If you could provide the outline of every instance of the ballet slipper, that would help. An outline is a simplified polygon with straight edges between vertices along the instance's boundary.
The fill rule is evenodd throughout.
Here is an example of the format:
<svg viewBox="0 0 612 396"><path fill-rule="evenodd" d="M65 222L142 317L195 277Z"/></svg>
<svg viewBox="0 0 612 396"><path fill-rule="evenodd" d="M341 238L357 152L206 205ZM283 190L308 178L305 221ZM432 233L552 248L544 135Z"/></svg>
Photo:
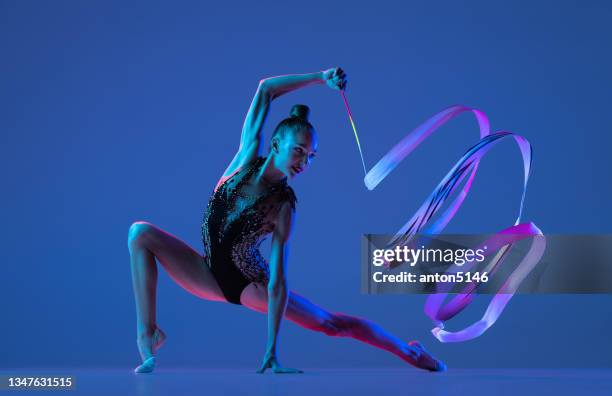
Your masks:
<svg viewBox="0 0 612 396"><path fill-rule="evenodd" d="M441 361L432 356L418 341L413 341L409 343L409 345L416 348L419 353L416 366L423 369L434 372L442 372L447 370L447 366Z"/></svg>
<svg viewBox="0 0 612 396"><path fill-rule="evenodd" d="M151 338L151 349L154 354L162 347L165 342L167 337L165 333L157 326ZM155 367L156 363L156 356L151 356L143 360L143 363L134 369L134 373L149 373L153 371Z"/></svg>
<svg viewBox="0 0 612 396"><path fill-rule="evenodd" d="M150 373L154 370L156 363L156 358L153 356L147 359L140 365L134 369L135 374L136 373Z"/></svg>

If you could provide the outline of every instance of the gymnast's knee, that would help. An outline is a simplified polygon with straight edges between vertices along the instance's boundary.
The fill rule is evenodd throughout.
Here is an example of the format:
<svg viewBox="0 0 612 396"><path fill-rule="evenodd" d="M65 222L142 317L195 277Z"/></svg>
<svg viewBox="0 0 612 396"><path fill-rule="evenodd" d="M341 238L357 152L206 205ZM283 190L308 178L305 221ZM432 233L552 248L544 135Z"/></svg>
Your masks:
<svg viewBox="0 0 612 396"><path fill-rule="evenodd" d="M349 323L340 316L335 314L332 314L320 319L319 326L319 331L320 331L329 336L339 337L346 336L348 332L349 327Z"/></svg>
<svg viewBox="0 0 612 396"><path fill-rule="evenodd" d="M130 227L128 233L128 247L131 248L137 246L142 246L145 242L147 236L153 228L153 224L143 221L135 221Z"/></svg>

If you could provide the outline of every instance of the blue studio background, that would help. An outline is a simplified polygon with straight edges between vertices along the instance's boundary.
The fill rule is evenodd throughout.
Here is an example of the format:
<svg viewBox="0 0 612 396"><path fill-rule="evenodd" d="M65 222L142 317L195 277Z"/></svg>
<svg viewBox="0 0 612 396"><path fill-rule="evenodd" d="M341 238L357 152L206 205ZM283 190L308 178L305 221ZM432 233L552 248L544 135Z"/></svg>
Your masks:
<svg viewBox="0 0 612 396"><path fill-rule="evenodd" d="M612 5L604 1L433 2L377 1L376 5L356 2L156 2L0 1L0 6L0 144L2 243L0 367L134 367L139 361L135 340L135 314L126 236L131 222L145 219L174 234L201 252L200 221L210 193L237 148L243 119L260 78L281 74L311 72L340 65L349 75L348 93L369 168L406 133L440 109L459 103L484 110L493 128L522 133L534 146L535 158L523 216L548 233L611 233L610 136ZM374 191L367 191L353 134L339 93L316 85L275 100L265 129L266 137L295 103L308 103L320 138L319 154L311 169L292 183L300 200L289 266L290 287L327 308L372 319L404 339L419 339L452 367L612 367L611 296L516 296L496 324L480 338L466 343L443 345L430 335L431 322L423 315L424 296L369 296L360 294L359 246L362 233L393 233L407 220L465 150L479 138L474 118L466 113L446 126L415 152ZM181 289L160 269L157 319L170 338L159 354L163 367L243 367L255 370L263 355L266 337L266 317L237 306L202 301ZM495 147L483 161L470 195L446 232L494 233L514 223L520 200L522 165L516 145L509 140ZM354 367L404 365L398 358L352 340L331 338L285 323L281 338L282 362L296 367Z"/></svg>

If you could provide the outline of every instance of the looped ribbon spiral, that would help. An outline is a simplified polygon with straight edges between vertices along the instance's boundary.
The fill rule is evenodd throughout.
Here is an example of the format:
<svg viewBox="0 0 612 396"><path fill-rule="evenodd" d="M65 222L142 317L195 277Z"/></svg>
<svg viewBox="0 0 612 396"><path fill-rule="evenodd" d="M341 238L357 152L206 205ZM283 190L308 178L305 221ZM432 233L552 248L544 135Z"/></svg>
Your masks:
<svg viewBox="0 0 612 396"><path fill-rule="evenodd" d="M455 215L469 192L481 159L501 140L512 137L519 147L524 167L523 189L518 214L514 225L495 234L482 244L479 248L487 246L485 257L494 255L485 270L493 275L501 265L516 242L529 238L533 239L528 252L500 288L497 294L493 297L481 319L460 331L451 332L444 329L444 322L452 318L468 306L473 301L473 293L478 286L475 282L470 283L444 306L444 301L449 294L450 286L437 286L436 293L429 295L425 305L425 314L433 320L436 327L431 332L440 342L459 342L473 339L481 335L495 323L522 282L540 260L546 247L546 241L540 229L532 222L521 223L523 208L532 161L532 146L523 136L507 131L490 132L489 120L481 110L459 105L451 106L432 116L408 134L390 150L367 172L366 167L354 120L343 89L341 93L353 129L365 173L364 183L368 189L372 190L430 135L443 125L464 112L471 112L477 120L480 132L480 140L467 150L424 202L411 219L406 222L388 243L387 247L394 245L408 244L417 233L432 235L439 234ZM433 221L433 216L439 212L446 200L456 192L454 198L443 212ZM474 259L465 263L461 269L467 272L474 264ZM447 273L457 272L456 266ZM461 182L467 178L461 189Z"/></svg>

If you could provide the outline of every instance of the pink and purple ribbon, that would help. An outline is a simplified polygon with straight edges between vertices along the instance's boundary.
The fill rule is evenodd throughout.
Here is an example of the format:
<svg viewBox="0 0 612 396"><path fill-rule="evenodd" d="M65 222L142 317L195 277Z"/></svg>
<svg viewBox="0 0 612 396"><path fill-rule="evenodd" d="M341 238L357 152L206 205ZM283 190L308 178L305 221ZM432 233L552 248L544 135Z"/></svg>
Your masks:
<svg viewBox="0 0 612 396"><path fill-rule="evenodd" d="M532 147L524 137L508 131L490 132L490 125L487 117L482 111L460 105L452 106L434 115L409 133L386 154L367 172L365 162L355 125L344 91L340 90L341 94L348 113L362 161L365 175L364 182L368 189L372 190L385 178L415 149L428 137L440 127L464 112L471 112L477 120L480 132L480 140L466 151L412 217L406 222L389 242L387 246L408 244L417 233L432 235L439 234L453 218L465 199L470 189L481 159L487 154L492 147L505 138L513 138L520 150L522 156L524 172L523 189L518 214L514 225L492 236L482 245L488 247L487 256L499 251L488 265L492 275L503 262L514 243L527 238L532 238L531 246L527 254L492 299L482 319L460 331L452 332L444 330L444 322L455 316L470 304L477 285L473 283L469 284L445 305L444 301L449 294L449 290L438 287L437 292L429 296L425 305L425 312L434 322L436 326L431 333L442 342L458 342L473 339L483 334L497 320L523 280L537 264L544 252L546 245L545 238L536 225L530 222L520 224L521 220L527 185L531 169L532 157ZM452 196L453 198L442 213L434 220L434 215L441 211L443 204ZM475 263L469 262L462 266L463 271L469 270ZM459 270L451 268L449 273ZM467 181L460 187L463 180Z"/></svg>

